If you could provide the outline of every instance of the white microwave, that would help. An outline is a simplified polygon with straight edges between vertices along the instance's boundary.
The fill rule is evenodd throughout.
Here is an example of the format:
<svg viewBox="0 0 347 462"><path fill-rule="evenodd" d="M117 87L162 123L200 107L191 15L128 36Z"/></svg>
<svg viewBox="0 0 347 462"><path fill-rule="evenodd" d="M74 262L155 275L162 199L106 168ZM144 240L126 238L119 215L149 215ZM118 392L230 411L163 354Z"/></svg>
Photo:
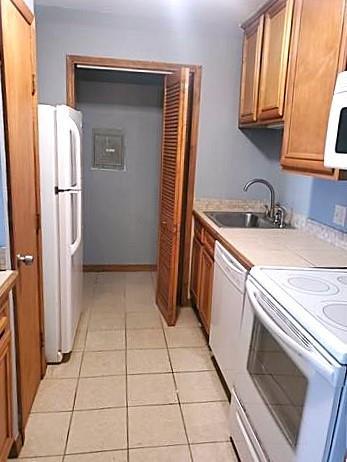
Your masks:
<svg viewBox="0 0 347 462"><path fill-rule="evenodd" d="M338 75L331 105L326 140L324 156L324 166L331 168L347 169L347 71L339 73Z"/></svg>

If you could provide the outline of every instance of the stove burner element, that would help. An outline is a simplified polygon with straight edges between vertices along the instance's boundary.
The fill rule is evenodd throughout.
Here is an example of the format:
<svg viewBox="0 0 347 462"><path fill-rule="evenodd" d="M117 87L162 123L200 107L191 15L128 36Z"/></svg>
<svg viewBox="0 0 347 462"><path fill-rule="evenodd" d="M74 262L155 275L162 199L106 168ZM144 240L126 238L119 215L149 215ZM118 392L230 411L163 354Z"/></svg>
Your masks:
<svg viewBox="0 0 347 462"><path fill-rule="evenodd" d="M333 290L336 294L336 289L330 285L326 282L319 279L310 278L306 277L302 277L296 276L298 277L291 277L288 279L288 283L291 287L299 290L303 292L321 294L327 294Z"/></svg>
<svg viewBox="0 0 347 462"><path fill-rule="evenodd" d="M347 285L347 276L341 276L336 279L342 284L345 285Z"/></svg>
<svg viewBox="0 0 347 462"><path fill-rule="evenodd" d="M325 316L336 324L341 325L339 326L347 327L347 303L332 303L327 305L322 309L325 315Z"/></svg>

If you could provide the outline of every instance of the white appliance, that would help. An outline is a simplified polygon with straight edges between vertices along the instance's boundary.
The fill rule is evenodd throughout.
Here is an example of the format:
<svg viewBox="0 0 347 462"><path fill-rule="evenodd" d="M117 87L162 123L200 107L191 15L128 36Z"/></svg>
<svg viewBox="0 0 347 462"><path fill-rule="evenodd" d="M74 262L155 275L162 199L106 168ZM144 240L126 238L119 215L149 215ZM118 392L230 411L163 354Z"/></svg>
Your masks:
<svg viewBox="0 0 347 462"><path fill-rule="evenodd" d="M267 461L278 462L343 462L346 451L347 413L346 378L347 352L347 272L340 270L254 267L246 283L246 292L239 347L239 360L231 406L231 435L243 462Z"/></svg>
<svg viewBox="0 0 347 462"><path fill-rule="evenodd" d="M57 106L39 105L39 139L40 161L41 197L41 216L43 255L43 283L45 322L45 348L47 361L54 363L61 361L64 354L72 351L74 339L82 307L82 191L81 158L82 117L80 112L66 106Z"/></svg>
<svg viewBox="0 0 347 462"><path fill-rule="evenodd" d="M216 361L230 391L232 390L233 381L236 362L236 355L238 338L240 327L247 270L228 252L222 246L219 242L216 242L215 251L215 264L213 288L210 332L209 343Z"/></svg>
<svg viewBox="0 0 347 462"><path fill-rule="evenodd" d="M337 78L336 84L332 101L331 106L327 131L324 159L324 164L326 167L333 168L347 169L347 71L340 73Z"/></svg>

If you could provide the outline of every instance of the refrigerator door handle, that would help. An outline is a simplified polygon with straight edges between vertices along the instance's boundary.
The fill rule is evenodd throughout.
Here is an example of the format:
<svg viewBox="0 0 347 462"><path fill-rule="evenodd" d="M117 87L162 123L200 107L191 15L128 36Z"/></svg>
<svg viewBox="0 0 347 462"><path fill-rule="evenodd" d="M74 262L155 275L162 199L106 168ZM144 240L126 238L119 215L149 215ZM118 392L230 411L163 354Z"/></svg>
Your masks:
<svg viewBox="0 0 347 462"><path fill-rule="evenodd" d="M71 244L70 245L70 252L71 256L73 256L78 248L81 242L82 236L82 195L81 191L73 191L73 190L69 192L72 194L76 194L77 196L77 212L76 210L77 216L76 230L77 232L75 241Z"/></svg>
<svg viewBox="0 0 347 462"><path fill-rule="evenodd" d="M75 158L76 166L75 164L76 178L76 185L73 187L76 189L81 189L81 167L82 169L81 160L81 138L79 129L75 122L72 118L68 118L69 123L68 124L75 142L75 147L76 149L75 154Z"/></svg>

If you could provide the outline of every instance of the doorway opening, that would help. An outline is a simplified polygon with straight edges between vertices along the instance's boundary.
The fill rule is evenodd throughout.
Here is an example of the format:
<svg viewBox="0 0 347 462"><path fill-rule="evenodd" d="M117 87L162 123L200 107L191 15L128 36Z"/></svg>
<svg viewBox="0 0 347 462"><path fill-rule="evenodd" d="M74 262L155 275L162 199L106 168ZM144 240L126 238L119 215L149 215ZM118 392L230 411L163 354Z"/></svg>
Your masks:
<svg viewBox="0 0 347 462"><path fill-rule="evenodd" d="M188 300L189 272L191 245L192 213L193 206L201 79L201 66L196 66L76 56L67 56L67 104L82 111L84 122L85 244L85 271L102 271L157 270L157 303L169 325L174 325L177 317L177 306L186 304Z"/></svg>
<svg viewBox="0 0 347 462"><path fill-rule="evenodd" d="M76 107L83 115L84 255L84 268L89 271L156 271L157 253L160 156L161 143L163 79L162 75L79 68L76 74L77 91Z"/></svg>

